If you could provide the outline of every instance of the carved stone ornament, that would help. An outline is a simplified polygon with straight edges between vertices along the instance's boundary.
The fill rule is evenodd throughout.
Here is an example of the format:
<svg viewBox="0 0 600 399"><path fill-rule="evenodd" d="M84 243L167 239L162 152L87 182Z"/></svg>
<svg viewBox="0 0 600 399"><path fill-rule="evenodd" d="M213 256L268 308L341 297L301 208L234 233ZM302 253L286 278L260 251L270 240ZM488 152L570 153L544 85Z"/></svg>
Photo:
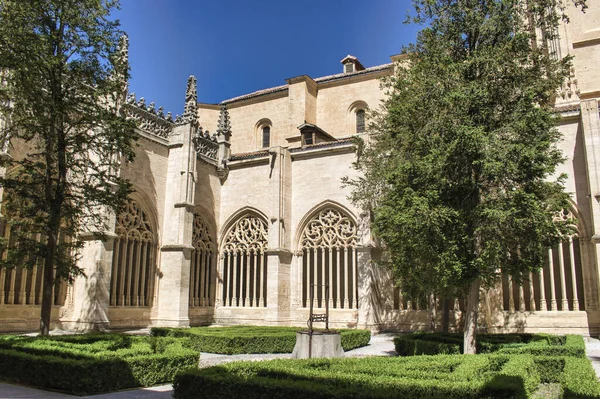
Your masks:
<svg viewBox="0 0 600 399"><path fill-rule="evenodd" d="M196 125L198 124L197 107L197 83L196 79L193 75L188 78L186 91L184 112L180 119L179 118L175 120L176 125L182 125L189 124Z"/></svg>
<svg viewBox="0 0 600 399"><path fill-rule="evenodd" d="M130 93L127 97L126 101L122 108L125 116L127 118L135 121L138 128L144 132L164 138L168 138L174 127L171 115L169 112L165 118L163 107L159 108L157 113L153 102L147 107L143 96L137 103L135 93Z"/></svg>
<svg viewBox="0 0 600 399"><path fill-rule="evenodd" d="M216 134L211 136L208 131L204 132L201 127L199 127L193 139L194 146L197 154L202 155L206 157L211 159L216 160L219 146L217 142Z"/></svg>
<svg viewBox="0 0 600 399"><path fill-rule="evenodd" d="M209 252L213 251L214 247L214 244L207 225L201 215L195 213L194 216L192 239L192 245L194 248Z"/></svg>
<svg viewBox="0 0 600 399"><path fill-rule="evenodd" d="M125 209L117 218L116 233L120 238L125 238L138 241L147 242L154 242L154 235L147 214L142 210L137 202L133 200L129 200Z"/></svg>
<svg viewBox="0 0 600 399"><path fill-rule="evenodd" d="M264 253L268 245L268 230L266 222L254 215L248 214L237 221L227 234L224 241L223 253Z"/></svg>
<svg viewBox="0 0 600 399"><path fill-rule="evenodd" d="M301 238L301 248L346 248L355 246L357 242L357 226L350 218L334 208L325 208L308 223L303 232Z"/></svg>
<svg viewBox="0 0 600 399"><path fill-rule="evenodd" d="M224 103L221 107L219 119L217 132L218 136L224 136L225 140L228 141L231 135L231 127L229 114L227 108Z"/></svg>

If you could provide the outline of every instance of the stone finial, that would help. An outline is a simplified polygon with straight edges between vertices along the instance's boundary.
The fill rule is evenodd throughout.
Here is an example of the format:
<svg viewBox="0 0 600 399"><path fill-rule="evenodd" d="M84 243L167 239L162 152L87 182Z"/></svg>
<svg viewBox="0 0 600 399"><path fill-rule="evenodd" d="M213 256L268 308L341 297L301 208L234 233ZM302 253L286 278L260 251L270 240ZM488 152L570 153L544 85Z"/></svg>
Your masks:
<svg viewBox="0 0 600 399"><path fill-rule="evenodd" d="M231 135L231 127L229 114L227 108L224 103L221 107L217 131L218 136L223 136L228 141Z"/></svg>
<svg viewBox="0 0 600 399"><path fill-rule="evenodd" d="M118 48L117 46L119 57L119 59L123 62L128 62L129 54L129 39L127 34L123 32L123 34L119 39Z"/></svg>
<svg viewBox="0 0 600 399"><path fill-rule="evenodd" d="M135 92L131 92L127 97L127 101L126 99L127 104L135 105L136 103L136 94Z"/></svg>
<svg viewBox="0 0 600 399"><path fill-rule="evenodd" d="M184 112L181 119L180 123L184 124L189 123L197 125L198 121L197 114L197 82L195 77L192 75L188 78L186 91Z"/></svg>

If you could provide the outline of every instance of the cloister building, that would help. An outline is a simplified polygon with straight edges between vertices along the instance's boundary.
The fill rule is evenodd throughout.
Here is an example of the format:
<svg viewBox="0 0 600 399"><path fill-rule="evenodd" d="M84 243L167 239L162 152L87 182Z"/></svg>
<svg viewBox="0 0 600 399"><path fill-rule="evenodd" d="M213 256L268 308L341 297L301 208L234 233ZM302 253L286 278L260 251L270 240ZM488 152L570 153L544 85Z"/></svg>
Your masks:
<svg viewBox="0 0 600 399"><path fill-rule="evenodd" d="M328 301L333 327L411 330L428 326L425 298L411 298L394 288L389 273L370 262L381 254L370 232L368 215L347 200L351 189L342 185L341 178L357 176L351 164L356 160L354 136L369 140L367 110L379 108L384 95L379 79L393 73L396 57L388 64L365 68L356 57L346 56L339 74L315 78L304 75L286 79L283 85L210 104L198 102L196 78L189 78L185 95L185 113L175 119L131 92L122 110L137 122L139 139L135 161L122 166L121 174L132 182L135 189L124 212L113 218L109 241L87 241L79 264L87 274L71 284L56 284L52 317L54 327L70 329L105 328L115 329L154 326L189 326L217 324L305 325L308 318L312 285L316 285L312 305L321 310ZM557 173L568 174L566 189L571 195L571 207L563 215L577 221L578 233L548 251L545 267L520 285L505 277L499 285L482 296L479 328L483 331L567 332L589 334L600 334L599 282L600 202L600 120L598 102L600 95L600 6L591 3L587 13L570 12L571 24L560 26L560 38L550 46L557 56L574 55L573 72L556 99L556 110L562 117L559 128L564 138L559 144L566 158ZM0 331L36 330L39 322L42 265L30 270L0 270ZM465 303L457 298L452 311L453 326L459 320Z"/></svg>

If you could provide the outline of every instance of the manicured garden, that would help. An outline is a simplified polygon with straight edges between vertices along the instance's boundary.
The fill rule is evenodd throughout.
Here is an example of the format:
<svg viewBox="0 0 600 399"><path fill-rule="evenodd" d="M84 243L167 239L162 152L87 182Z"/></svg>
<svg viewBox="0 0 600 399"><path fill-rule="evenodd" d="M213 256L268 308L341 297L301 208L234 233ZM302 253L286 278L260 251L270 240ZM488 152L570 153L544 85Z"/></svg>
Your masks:
<svg viewBox="0 0 600 399"><path fill-rule="evenodd" d="M300 328L295 327L244 326L243 326L233 326L229 327L206 327L184 328L152 328L150 333L154 336L162 336L178 338L188 338L183 344L197 351L232 355L237 354L286 353L291 353L295 347L296 333ZM368 345L371 335L369 330L356 330L342 329L340 331L342 348L346 351Z"/></svg>
<svg viewBox="0 0 600 399"><path fill-rule="evenodd" d="M12 382L39 388L83 395L111 392L127 388L152 386L172 382L177 373L198 367L200 352L231 354L266 353L292 353L295 343L296 327L262 327L237 326L217 328L202 327L190 328L153 328L150 337L119 334L94 334L35 337L0 335L0 381ZM348 350L369 344L370 332L365 330L341 330L343 349Z"/></svg>
<svg viewBox="0 0 600 399"><path fill-rule="evenodd" d="M217 327L202 327L182 329L154 328L150 337L115 334L92 334L46 337L0 336L0 380L76 394L94 394L174 382L174 398L197 398L200 392L203 398L359 398L528 398L532 397L569 398L600 398L600 385L585 353L583 337L571 335L561 336L545 334L478 335L478 355L461 355L462 338L459 334L417 333L397 336L393 342L400 357L383 357L298 360L289 359L259 362L237 362L198 370L199 352L235 354L246 353L289 353L293 349L297 327ZM368 344L371 333L361 330L340 330L345 351Z"/></svg>
<svg viewBox="0 0 600 399"><path fill-rule="evenodd" d="M311 398L469 398L530 398L549 385L556 387L553 397L576 398L600 398L600 386L590 362L585 356L585 344L581 336L556 336L544 334L497 335L478 335L480 355L460 355L460 336L455 334L426 334L418 333L397 337L394 344L402 357L388 358L284 360L255 363L251 362L233 363L200 370L189 370L178 375L174 382L174 397L180 399L194 398L201 389L204 398Z"/></svg>
<svg viewBox="0 0 600 399"><path fill-rule="evenodd" d="M198 352L185 347L177 339L169 338L143 337L114 334L89 334L47 337L0 336L0 381L12 382L44 389L54 390L77 394L95 394L142 386L152 386L171 382L177 373L187 369L197 367L199 359Z"/></svg>

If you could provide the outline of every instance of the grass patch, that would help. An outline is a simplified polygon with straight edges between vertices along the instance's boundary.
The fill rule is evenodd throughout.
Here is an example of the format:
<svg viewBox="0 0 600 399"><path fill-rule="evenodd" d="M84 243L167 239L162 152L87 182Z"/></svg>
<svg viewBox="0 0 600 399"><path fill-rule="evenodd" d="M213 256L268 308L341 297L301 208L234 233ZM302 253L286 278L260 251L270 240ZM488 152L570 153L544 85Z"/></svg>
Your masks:
<svg viewBox="0 0 600 399"><path fill-rule="evenodd" d="M151 386L173 381L175 374L189 368L197 367L199 354L172 338L139 337L117 334L91 334L87 335L46 337L0 336L0 380L80 395L96 394L143 386Z"/></svg>
<svg viewBox="0 0 600 399"><path fill-rule="evenodd" d="M151 335L161 337L188 338L184 344L197 351L224 354L292 353L296 340L296 332L302 329L295 327L234 326L229 327L205 327L183 328L151 328ZM340 330L342 348L346 351L367 345L370 340L370 330Z"/></svg>

